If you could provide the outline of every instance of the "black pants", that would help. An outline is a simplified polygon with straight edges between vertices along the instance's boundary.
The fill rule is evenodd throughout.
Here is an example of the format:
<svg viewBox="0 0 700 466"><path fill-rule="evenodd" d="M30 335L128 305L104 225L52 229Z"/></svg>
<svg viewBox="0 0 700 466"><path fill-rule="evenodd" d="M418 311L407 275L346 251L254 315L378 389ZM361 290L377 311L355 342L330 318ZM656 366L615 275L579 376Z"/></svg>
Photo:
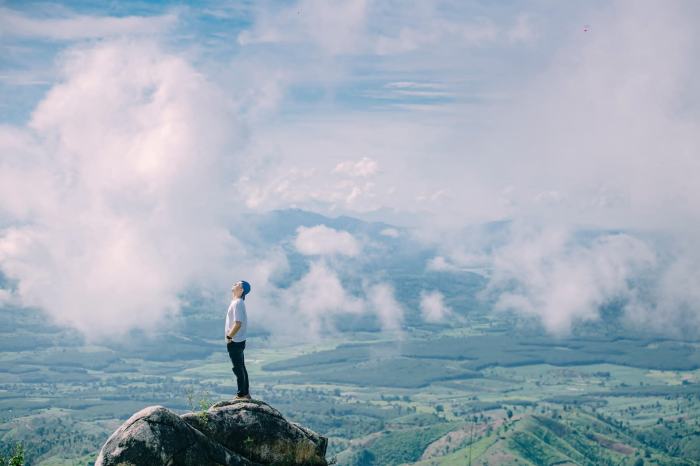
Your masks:
<svg viewBox="0 0 700 466"><path fill-rule="evenodd" d="M248 374L245 366L244 357L245 341L239 342L234 342L232 341L227 343L227 349L233 365L232 370L236 377L238 390L237 393L238 396L244 396L249 395L249 387Z"/></svg>

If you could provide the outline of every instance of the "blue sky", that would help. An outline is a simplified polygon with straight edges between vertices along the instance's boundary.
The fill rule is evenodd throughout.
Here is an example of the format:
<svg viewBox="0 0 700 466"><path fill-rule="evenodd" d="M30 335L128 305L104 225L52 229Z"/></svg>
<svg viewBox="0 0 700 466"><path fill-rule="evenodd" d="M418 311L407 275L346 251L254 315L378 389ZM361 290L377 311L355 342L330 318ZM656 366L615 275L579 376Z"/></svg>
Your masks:
<svg viewBox="0 0 700 466"><path fill-rule="evenodd" d="M3 298L47 309L56 319L83 328L95 321L153 324L179 308L178 294L193 282L226 287L233 251L246 249L229 229L232 213L298 207L333 215L346 214L411 226L417 238L439 247L442 267L468 267L476 262L498 267L504 282L515 278L527 292L501 299L502 306L541 316L555 330L566 330L575 319L596 318L596 306L615 294L635 294L628 284L642 269L663 275L655 304L639 314L641 322L667 308L688 308L700 301L694 286L700 258L698 246L700 118L698 3L691 1L658 2L622 0L610 2L336 1L305 0L298 2L1 2L0 16L0 271L21 285ZM507 248L489 258L472 249L462 233L471 225L506 219L519 226ZM678 248L669 252L636 237L613 238L581 250L570 246L575 229L583 227L667 235ZM284 260L245 252L238 269L268 264L258 272L263 282ZM92 317L84 310L104 302L115 280L128 303ZM567 283L549 287L560 267L588 284L571 294ZM93 270L90 293L77 293L85 269ZM54 290L51 301L40 292L46 285ZM137 281L135 269L155 278ZM381 283L374 285L381 296L390 296ZM136 318L118 320L125 311ZM189 244L205 245L194 253Z"/></svg>
<svg viewBox="0 0 700 466"><path fill-rule="evenodd" d="M24 121L55 79L53 65L62 51L81 42L132 36L147 36L171 50L186 54L192 62L215 73L233 61L264 55L289 68L320 61L341 73L331 83L307 76L289 87L285 102L291 112L335 111L358 110L385 110L401 104L436 104L460 101L478 102L487 93L506 92L519 81L528 79L550 60L556 43L580 34L595 5L561 7L554 4L490 2L447 2L432 4L425 2L361 2L361 32L346 31L346 36L333 43L334 31L320 31L327 36L308 34L333 15L332 7L319 7L325 3L261 2L114 2L103 5L92 2L68 2L57 4L42 2L3 2L4 13L2 98L7 110L2 115L4 121L14 123ZM463 28L464 43L441 43L440 28ZM386 85L397 82L413 82L427 86L440 86L430 92L394 88L388 93ZM287 37L271 40L259 38L265 28L296 27ZM361 44L361 37L379 39L376 44ZM125 24L130 20L139 20L139 24Z"/></svg>

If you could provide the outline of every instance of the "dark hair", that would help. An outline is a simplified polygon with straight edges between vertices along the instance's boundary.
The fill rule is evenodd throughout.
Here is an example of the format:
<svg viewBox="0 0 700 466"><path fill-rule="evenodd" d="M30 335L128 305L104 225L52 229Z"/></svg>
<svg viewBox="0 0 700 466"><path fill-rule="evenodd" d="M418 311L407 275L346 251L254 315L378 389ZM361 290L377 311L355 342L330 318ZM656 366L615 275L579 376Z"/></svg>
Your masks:
<svg viewBox="0 0 700 466"><path fill-rule="evenodd" d="M245 296L251 291L251 287L249 283L247 281L241 280L241 283L243 290L242 298L245 300Z"/></svg>
<svg viewBox="0 0 700 466"><path fill-rule="evenodd" d="M245 301L245 296L250 292L251 288L250 284L247 282L243 280L240 281L235 283L240 283L242 287L243 291L240 298Z"/></svg>

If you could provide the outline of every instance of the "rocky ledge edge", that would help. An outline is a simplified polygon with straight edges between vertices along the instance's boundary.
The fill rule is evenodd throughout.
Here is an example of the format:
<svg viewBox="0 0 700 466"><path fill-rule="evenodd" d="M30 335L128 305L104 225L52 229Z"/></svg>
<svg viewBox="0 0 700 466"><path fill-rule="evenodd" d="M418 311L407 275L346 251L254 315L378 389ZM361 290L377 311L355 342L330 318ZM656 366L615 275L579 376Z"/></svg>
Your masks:
<svg viewBox="0 0 700 466"><path fill-rule="evenodd" d="M288 421L275 409L266 403L258 400L234 400L218 402L206 411L179 415L162 406L147 407L133 415L112 434L102 448L94 466L163 465L193 466L273 465L328 465L326 458L327 438L293 422Z"/></svg>

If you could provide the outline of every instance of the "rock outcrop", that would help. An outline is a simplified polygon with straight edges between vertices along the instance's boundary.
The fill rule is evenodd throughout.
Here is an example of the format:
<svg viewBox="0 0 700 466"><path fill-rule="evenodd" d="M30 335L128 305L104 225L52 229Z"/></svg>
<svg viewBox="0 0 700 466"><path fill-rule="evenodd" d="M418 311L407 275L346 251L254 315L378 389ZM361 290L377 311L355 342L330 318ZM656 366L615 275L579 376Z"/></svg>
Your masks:
<svg viewBox="0 0 700 466"><path fill-rule="evenodd" d="M179 415L161 406L148 407L136 413L111 435L103 447L94 466L161 465L195 466L244 465L327 465L325 458L327 439L312 431L287 420L276 410L264 402L255 400L221 401L204 412Z"/></svg>

